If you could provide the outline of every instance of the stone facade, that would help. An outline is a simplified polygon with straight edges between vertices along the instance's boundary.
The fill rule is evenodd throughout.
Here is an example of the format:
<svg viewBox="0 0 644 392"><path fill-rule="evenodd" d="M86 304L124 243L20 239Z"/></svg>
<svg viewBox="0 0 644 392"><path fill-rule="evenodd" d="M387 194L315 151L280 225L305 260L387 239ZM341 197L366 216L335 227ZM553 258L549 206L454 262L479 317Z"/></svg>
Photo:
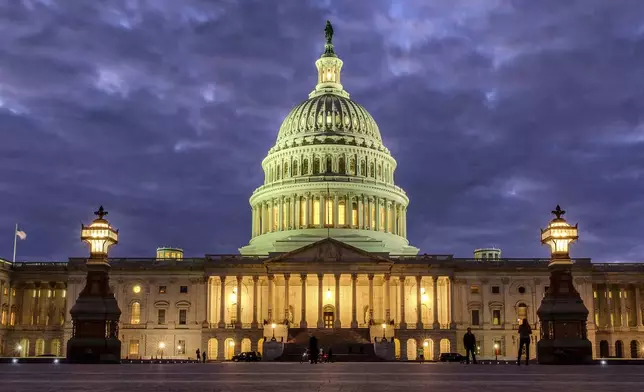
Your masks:
<svg viewBox="0 0 644 392"><path fill-rule="evenodd" d="M395 338L396 357L403 360L416 358L418 348L422 348L425 359L436 359L441 352L463 352L462 337L467 327L471 327L478 339L481 357L493 358L495 343L499 346L500 358L511 359L516 356L518 319L526 317L533 326L535 343L540 333L536 311L548 285L547 259L495 259L491 260L457 259L447 255L391 256L366 252L332 239L327 239L291 252L264 257L246 257L238 255L207 255L203 258L175 260L143 259L111 259L111 283L122 312L119 331L123 358L194 357L196 348L205 349L210 359L226 359L236 352L262 349L263 337L282 339L290 327L368 329L372 340L383 337L382 323L386 323L385 336ZM3 312L0 334L2 355L27 356L64 353L71 328L70 309L84 285L85 273L84 259L71 259L67 262L0 263L0 302ZM644 265L591 263L589 259L576 259L574 263L575 284L589 310L588 325L595 356L642 357L644 344L643 305L640 292L644 284Z"/></svg>

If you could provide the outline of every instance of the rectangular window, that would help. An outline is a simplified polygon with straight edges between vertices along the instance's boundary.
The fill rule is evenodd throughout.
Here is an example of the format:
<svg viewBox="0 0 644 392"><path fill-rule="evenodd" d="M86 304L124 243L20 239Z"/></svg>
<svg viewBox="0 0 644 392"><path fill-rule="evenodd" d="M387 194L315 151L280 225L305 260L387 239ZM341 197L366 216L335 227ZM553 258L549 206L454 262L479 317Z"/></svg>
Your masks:
<svg viewBox="0 0 644 392"><path fill-rule="evenodd" d="M320 201L319 199L317 200L313 200L312 205L313 203L313 215L312 219L313 225L320 225Z"/></svg>
<svg viewBox="0 0 644 392"><path fill-rule="evenodd" d="M185 340L178 340L177 353L177 355L185 355L186 351L186 347Z"/></svg>
<svg viewBox="0 0 644 392"><path fill-rule="evenodd" d="M358 226L358 207L357 203L353 203L352 210L352 221L351 225L354 226Z"/></svg>
<svg viewBox="0 0 644 392"><path fill-rule="evenodd" d="M386 210L386 205L380 208L380 219L378 231L385 231L385 218Z"/></svg>
<svg viewBox="0 0 644 392"><path fill-rule="evenodd" d="M160 293L158 294L165 294L167 290L167 287L165 286L159 286L158 292Z"/></svg>
<svg viewBox="0 0 644 392"><path fill-rule="evenodd" d="M180 293L184 294L188 293L188 286L180 286Z"/></svg>
<svg viewBox="0 0 644 392"><path fill-rule="evenodd" d="M14 289L16 288L12 289L12 297L15 297L16 295L16 289Z"/></svg>
<svg viewBox="0 0 644 392"><path fill-rule="evenodd" d="M480 293L480 289L478 285L471 285L470 290L472 295L473 294L478 294Z"/></svg>
<svg viewBox="0 0 644 392"><path fill-rule="evenodd" d="M346 225L346 202L342 201L338 203L338 225L342 226Z"/></svg>
<svg viewBox="0 0 644 392"><path fill-rule="evenodd" d="M186 325L187 319L187 310L185 309L180 309L179 312L179 325Z"/></svg>
<svg viewBox="0 0 644 392"><path fill-rule="evenodd" d="M499 310L493 310L493 325L500 325L501 323L501 311Z"/></svg>
<svg viewBox="0 0 644 392"><path fill-rule="evenodd" d="M325 225L328 225L332 226L334 222L333 220L334 216L333 211L334 204L333 200L327 199L325 205Z"/></svg>
<svg viewBox="0 0 644 392"><path fill-rule="evenodd" d="M128 355L129 353L129 356L138 356L139 354L139 340L130 340Z"/></svg>
<svg viewBox="0 0 644 392"><path fill-rule="evenodd" d="M5 287L3 290L3 295L7 296L8 294L8 287Z"/></svg>
<svg viewBox="0 0 644 392"><path fill-rule="evenodd" d="M290 204L289 202L285 200L282 204L282 227L285 231L288 227L288 219L290 208Z"/></svg>
<svg viewBox="0 0 644 392"><path fill-rule="evenodd" d="M500 287L498 286L492 286L492 294L499 294L500 292Z"/></svg>
<svg viewBox="0 0 644 392"><path fill-rule="evenodd" d="M63 289L62 292L62 298L66 298L66 289Z"/></svg>
<svg viewBox="0 0 644 392"><path fill-rule="evenodd" d="M7 310L4 310L3 308L0 321L1 326L2 325L6 325L7 321Z"/></svg>
<svg viewBox="0 0 644 392"><path fill-rule="evenodd" d="M158 324L163 325L166 323L166 310L164 309L158 309L158 317L157 322Z"/></svg>
<svg viewBox="0 0 644 392"><path fill-rule="evenodd" d="M272 223L273 221L272 230L270 231L277 231L277 227L279 222L278 217L278 207L276 204L272 209L273 218Z"/></svg>
<svg viewBox="0 0 644 392"><path fill-rule="evenodd" d="M593 296L596 300L597 298L597 291L594 291L593 294Z"/></svg>
<svg viewBox="0 0 644 392"><path fill-rule="evenodd" d="M370 225L369 225L371 230L376 230L376 209L374 204L372 203L371 202L370 217Z"/></svg>
<svg viewBox="0 0 644 392"><path fill-rule="evenodd" d="M474 309L472 310L471 311L471 324L475 326L481 325L480 324L479 315L479 311L478 309Z"/></svg>

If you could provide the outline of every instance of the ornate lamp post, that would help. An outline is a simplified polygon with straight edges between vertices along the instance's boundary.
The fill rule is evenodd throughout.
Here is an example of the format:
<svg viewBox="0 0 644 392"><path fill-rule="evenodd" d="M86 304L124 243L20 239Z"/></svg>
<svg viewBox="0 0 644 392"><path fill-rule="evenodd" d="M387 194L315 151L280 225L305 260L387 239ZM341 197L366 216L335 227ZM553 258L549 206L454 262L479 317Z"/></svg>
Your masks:
<svg viewBox="0 0 644 392"><path fill-rule="evenodd" d="M67 361L74 363L120 363L121 343L118 339L118 324L121 312L114 296L109 286L109 272L108 253L109 247L118 243L118 230L114 229L104 217L108 214L102 206L94 213L97 217L89 226L81 225L81 240L89 244L90 248L90 256L86 262L87 275L86 284L70 311L73 324L72 337L67 344Z"/></svg>
<svg viewBox="0 0 644 392"><path fill-rule="evenodd" d="M586 324L589 313L573 283L571 268L573 264L569 255L569 246L578 239L578 227L570 225L562 216L566 213L557 205L556 209L552 212L555 216L546 229L541 231L541 243L551 246L551 260L549 264L550 276L550 282L548 290L542 301L537 313L541 323L541 335L537 347L537 354L539 363L546 364L580 364L592 362L592 344L587 338L587 328Z"/></svg>

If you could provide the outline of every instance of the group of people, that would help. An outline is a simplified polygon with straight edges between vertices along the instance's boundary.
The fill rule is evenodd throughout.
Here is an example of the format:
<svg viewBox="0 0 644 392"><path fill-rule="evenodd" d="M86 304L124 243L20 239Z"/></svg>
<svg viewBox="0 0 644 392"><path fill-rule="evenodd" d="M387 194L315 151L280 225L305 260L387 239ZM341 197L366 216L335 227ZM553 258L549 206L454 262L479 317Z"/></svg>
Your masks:
<svg viewBox="0 0 644 392"><path fill-rule="evenodd" d="M527 319L523 319L518 331L519 337L519 344L517 365L519 365L520 367L523 350L525 347L525 364L528 365L530 356L530 346L532 331ZM475 335L471 332L471 328L467 328L467 332L463 338L463 342L466 352L466 363L469 364L471 354L473 364L477 364L476 355L477 348Z"/></svg>
<svg viewBox="0 0 644 392"><path fill-rule="evenodd" d="M333 358L332 348L329 348L326 354L325 354L323 349L318 347L317 337L313 336L309 340L309 348L302 354L301 363L307 361L313 364L328 362L332 362Z"/></svg>
<svg viewBox="0 0 644 392"><path fill-rule="evenodd" d="M207 356L205 351L201 352L202 351L198 348L197 347L196 353L196 357L197 361L200 361L206 364Z"/></svg>

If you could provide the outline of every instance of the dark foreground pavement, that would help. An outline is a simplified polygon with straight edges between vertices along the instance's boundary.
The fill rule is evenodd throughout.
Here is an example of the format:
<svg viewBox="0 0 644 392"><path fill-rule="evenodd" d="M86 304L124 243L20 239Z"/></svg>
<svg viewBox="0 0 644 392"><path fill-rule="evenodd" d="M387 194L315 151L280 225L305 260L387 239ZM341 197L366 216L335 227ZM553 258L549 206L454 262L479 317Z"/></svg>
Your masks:
<svg viewBox="0 0 644 392"><path fill-rule="evenodd" d="M528 367L512 365L476 365L400 363L340 363L315 365L292 363L214 363L209 364L123 365L0 364L0 388L1 392L46 391L67 392L86 391L96 392L121 391L166 391L171 392L195 391L199 392L220 391L360 391L491 391L526 392L537 391L596 392L644 391L644 366L575 366L557 367L532 365Z"/></svg>

